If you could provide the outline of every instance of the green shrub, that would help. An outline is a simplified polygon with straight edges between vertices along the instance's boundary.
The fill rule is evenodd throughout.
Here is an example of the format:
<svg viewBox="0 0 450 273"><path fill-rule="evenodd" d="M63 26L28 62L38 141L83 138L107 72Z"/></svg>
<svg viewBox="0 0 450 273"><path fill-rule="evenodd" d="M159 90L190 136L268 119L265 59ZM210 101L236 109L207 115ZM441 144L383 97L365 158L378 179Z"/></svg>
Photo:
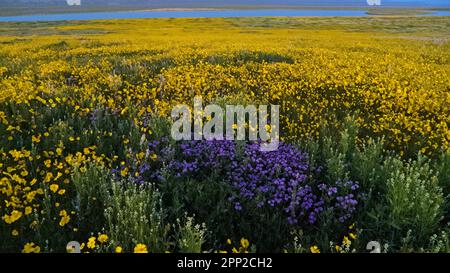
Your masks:
<svg viewBox="0 0 450 273"><path fill-rule="evenodd" d="M450 239L448 231L441 231L440 233L431 235L428 239L422 246L419 247L413 243L415 243L414 235L412 230L408 230L407 234L401 241L402 243L399 252L406 253L418 252L425 253L446 253L450 251Z"/></svg>
<svg viewBox="0 0 450 273"><path fill-rule="evenodd" d="M107 170L100 166L91 164L86 168L76 168L74 173L72 176L72 181L76 191L76 194L73 201L75 209L77 212L77 217L80 235L81 234L87 237L91 231L99 231L103 228L106 222L103 214L105 203L108 198L108 191L111 186L110 178Z"/></svg>
<svg viewBox="0 0 450 273"><path fill-rule="evenodd" d="M171 223L176 223L177 219L181 217L186 213L189 215L196 215L196 219L206 224L210 231L207 235L207 243L204 247L214 249L222 243L227 238L231 236L229 233L233 231L234 227L233 221L234 209L228 199L231 190L230 186L215 175L211 175L206 181L196 181L196 180L168 177L158 185L163 196L163 203L168 215L168 221Z"/></svg>
<svg viewBox="0 0 450 273"><path fill-rule="evenodd" d="M107 223L106 233L110 235L112 246L119 246L128 251L132 251L135 245L139 244L143 244L147 245L149 251L159 253L167 251L169 247L167 239L169 228L164 223L164 214L161 204L161 194L150 184L143 186L137 186L127 181L122 181L122 183L114 182L112 186L111 194L106 203L105 215Z"/></svg>
<svg viewBox="0 0 450 273"><path fill-rule="evenodd" d="M444 201L442 190L439 186L437 174L430 168L428 160L420 154L417 160L404 163L399 159L395 158L388 159L385 163L393 168L387 181L387 188L386 197L389 210L389 218L391 225L401 234L405 234L409 229L413 232L416 242L422 242L435 231L438 226L442 216L442 205Z"/></svg>
<svg viewBox="0 0 450 273"><path fill-rule="evenodd" d="M177 225L175 226L176 232L176 236L177 248L179 252L184 253L202 253L202 246L205 242L205 235L207 231L205 223L201 224L194 224L194 217L188 217L186 213L183 220L177 218Z"/></svg>
<svg viewBox="0 0 450 273"><path fill-rule="evenodd" d="M376 141L369 139L361 144L361 146L356 148L353 153L351 158L351 162L350 166L352 179L358 181L362 188L369 190L370 192L377 191L384 191L383 187L380 182L382 179L383 175L381 172L383 161L383 145L382 141Z"/></svg>
<svg viewBox="0 0 450 273"><path fill-rule="evenodd" d="M444 196L445 196L444 209L444 224L449 224L450 226L450 152L445 152L447 153L442 154L440 158L437 160L436 165L435 167L438 172L438 177L440 186L443 188Z"/></svg>
<svg viewBox="0 0 450 273"><path fill-rule="evenodd" d="M409 230L413 236L410 243L413 248L425 243L433 233L439 233L444 201L444 196L439 185L445 189L450 189L450 158L447 154L443 155L439 161L432 166L429 160L422 156L415 160L405 161L385 150L383 140L361 139L356 138L359 130L352 118L346 118L341 126L327 125L322 128L319 140L313 140L301 144L302 148L309 152L312 174L318 179L322 179L328 183L341 179L348 179L359 183L363 199L359 206L355 221L362 232L358 241L363 248L365 243L373 240L388 243L393 250L398 249L403 244L401 239ZM331 240L341 231L335 226L326 225L326 221L320 225L320 229L314 233L308 232L301 237L304 242L318 242L319 246L325 244L327 240ZM317 175L314 171L320 166L325 166ZM449 194L444 190L445 195Z"/></svg>
<svg viewBox="0 0 450 273"><path fill-rule="evenodd" d="M44 195L41 203L41 207L33 213L34 220L30 226L33 233L29 235L30 240L31 240L41 247L41 252L65 252L65 246L67 242L77 238L70 237L74 234L70 231L76 227L70 222L63 227L58 224L60 220L59 214L61 210L70 211L67 207L57 207L54 205L56 202L55 197L51 195L50 191L44 188Z"/></svg>

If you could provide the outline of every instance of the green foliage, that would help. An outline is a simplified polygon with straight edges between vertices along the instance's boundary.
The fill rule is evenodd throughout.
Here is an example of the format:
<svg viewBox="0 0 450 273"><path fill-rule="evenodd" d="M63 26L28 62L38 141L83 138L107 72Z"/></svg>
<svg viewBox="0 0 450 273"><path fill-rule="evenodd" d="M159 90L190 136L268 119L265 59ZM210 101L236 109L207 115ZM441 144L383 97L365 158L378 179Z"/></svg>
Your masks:
<svg viewBox="0 0 450 273"><path fill-rule="evenodd" d="M414 235L412 230L408 230L405 237L401 241L401 247L399 251L403 253L419 252L428 253L448 253L450 250L450 237L448 231L441 231L440 233L431 235L426 242L423 243L423 246L418 248L416 244L415 245L416 240L414 239Z"/></svg>
<svg viewBox="0 0 450 273"><path fill-rule="evenodd" d="M443 188L444 198L445 196L444 209L444 223L450 223L450 152L447 152L442 154L440 158L436 161L435 166L436 164L435 169L437 170L438 174L438 178L440 186Z"/></svg>
<svg viewBox="0 0 450 273"><path fill-rule="evenodd" d="M137 186L126 181L121 181L121 183L117 182L112 183L111 195L106 201L105 215L107 222L106 232L110 235L112 245L121 246L125 249L131 250L136 244L146 244L150 252L165 252L168 248L168 243L167 238L169 229L164 222L164 214L161 204L161 194L155 189L153 185Z"/></svg>
<svg viewBox="0 0 450 273"><path fill-rule="evenodd" d="M176 241L179 252L184 253L202 253L202 246L205 242L205 235L207 231L205 224L194 224L194 217L188 217L186 214L181 221L181 219L177 219L177 225L175 226L177 239Z"/></svg>
<svg viewBox="0 0 450 273"><path fill-rule="evenodd" d="M42 250L46 252L64 252L66 248L63 248L68 241L72 239L69 234L70 234L70 228L72 225L67 226L62 229L58 223L60 220L53 215L58 215L61 209L57 208L53 205L55 202L55 198L51 195L49 191L45 191L42 203L42 207L40 211L34 212L33 215L34 220L32 225L34 234L32 236L37 244L41 246Z"/></svg>
<svg viewBox="0 0 450 273"><path fill-rule="evenodd" d="M106 169L103 167L91 164L87 167L77 168L72 176L72 180L76 191L76 195L73 200L73 205L76 211L78 212L77 217L80 235L81 234L87 237L91 231L99 231L104 227L106 222L103 214L106 200L107 202L109 188L111 187L110 182L111 178Z"/></svg>
<svg viewBox="0 0 450 273"><path fill-rule="evenodd" d="M442 211L443 197L442 190L439 186L436 174L431 168L428 160L420 154L417 160L404 163L398 159L394 158L387 160L385 164L391 165L393 169L387 181L387 190L386 194L387 204L389 211L389 219L393 228L403 233L408 230L412 230L416 242L422 242L437 228L442 216Z"/></svg>
<svg viewBox="0 0 450 273"><path fill-rule="evenodd" d="M231 189L229 185L221 181L219 178L212 175L208 180L201 181L177 179L172 177L167 178L162 182L158 186L162 195L164 207L166 210L169 222L174 223L186 213L189 215L196 215L196 219L204 222L211 232L207 235L208 243L204 246L207 248L213 248L221 243L229 236L229 232L233 230L233 217L234 209L227 199Z"/></svg>
<svg viewBox="0 0 450 273"><path fill-rule="evenodd" d="M419 155L415 160L411 159L406 161L384 149L384 139L378 140L369 139L357 140L358 128L351 118L346 118L341 126L323 126L318 141L310 141L301 145L310 155L310 163L313 171L318 165L324 167L319 176L329 183L339 179L348 179L359 182L364 201L360 203L358 212L354 220L362 231L359 240L364 248L364 243L374 240L387 243L392 251L401 248L402 242L400 238L409 232L408 244L410 249L417 250L424 245L434 232L439 232L444 208L448 207L448 201L444 202L443 188L446 197L448 195L450 171L450 162L448 154L444 154L433 166L430 160L423 155ZM326 216L316 235L309 232L301 237L304 242L316 241L323 248L327 241L332 239L340 231L328 225ZM444 219L444 227L449 220ZM307 238L313 236L313 240Z"/></svg>

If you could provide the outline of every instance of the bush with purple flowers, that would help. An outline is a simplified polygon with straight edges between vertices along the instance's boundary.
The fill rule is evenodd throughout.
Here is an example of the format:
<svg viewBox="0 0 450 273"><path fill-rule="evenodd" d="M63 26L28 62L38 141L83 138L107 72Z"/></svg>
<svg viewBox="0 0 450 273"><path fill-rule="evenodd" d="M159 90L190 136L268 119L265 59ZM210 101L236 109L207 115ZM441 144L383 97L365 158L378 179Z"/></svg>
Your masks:
<svg viewBox="0 0 450 273"><path fill-rule="evenodd" d="M324 209L327 210L334 215L339 223L344 223L352 219L354 213L358 204L359 194L356 193L359 188L359 184L355 182L351 181L335 181L337 182L333 185L320 184L318 187L322 192L323 199L326 204L333 204Z"/></svg>
<svg viewBox="0 0 450 273"><path fill-rule="evenodd" d="M232 185L234 192L229 200L237 211L245 210L249 206L255 205L259 208L268 207L278 208L284 212L290 225L306 226L315 224L320 213L326 210L332 210L338 222L343 223L350 219L357 206L356 193L359 187L358 183L347 181L338 181L333 185L329 186L312 178L308 162L308 155L292 145L281 143L278 150L270 152L261 152L259 143L237 143L229 141L192 141L180 143L180 155L168 165L176 176L191 177L197 179L219 172L225 181Z"/></svg>
<svg viewBox="0 0 450 273"><path fill-rule="evenodd" d="M328 182L320 176L321 167L311 167L308 154L291 144L281 143L276 151L266 152L260 151L260 143L254 143L227 141L187 141L172 143L166 138L148 142L143 160L135 160L115 170L118 175L127 167L131 180L138 184L155 183L161 190L169 216L173 215L175 220L180 211L186 211L197 216L210 227L217 226L216 230L210 228L214 235L213 242L223 241L224 237L234 233L244 235L252 239L264 241L264 245L257 245L260 250L283 246L284 235L291 230L316 230L321 228L322 222L333 223L333 232L350 224L358 205L359 187L358 183L347 180ZM266 237L275 233L280 233L280 238L268 244Z"/></svg>

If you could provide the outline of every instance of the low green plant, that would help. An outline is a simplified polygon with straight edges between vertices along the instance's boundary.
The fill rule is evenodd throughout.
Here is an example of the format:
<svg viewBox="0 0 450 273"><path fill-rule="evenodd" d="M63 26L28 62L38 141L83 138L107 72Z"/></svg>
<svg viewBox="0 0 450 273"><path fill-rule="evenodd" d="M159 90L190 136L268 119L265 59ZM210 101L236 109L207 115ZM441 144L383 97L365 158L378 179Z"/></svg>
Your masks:
<svg viewBox="0 0 450 273"><path fill-rule="evenodd" d="M187 214L181 219L177 219L177 222L175 226L176 232L176 239L178 251L182 253L202 253L202 246L205 242L205 235L207 231L205 223L201 224L194 224L194 217L188 217Z"/></svg>
<svg viewBox="0 0 450 273"><path fill-rule="evenodd" d="M90 164L86 167L76 168L72 177L72 179L76 194L72 202L77 212L77 218L80 234L87 236L90 232L101 230L105 224L105 218L103 213L106 201L108 198L108 192L111 186L110 177L107 170L103 167L94 164Z"/></svg>
<svg viewBox="0 0 450 273"><path fill-rule="evenodd" d="M387 188L386 197L389 214L390 225L398 232L405 234L409 229L414 235L414 239L416 243L424 242L437 228L442 217L442 206L444 199L441 187L439 186L438 179L436 172L431 169L428 159L423 156L419 155L417 160L404 162L397 158L391 158L385 162L392 170L386 183Z"/></svg>
<svg viewBox="0 0 450 273"><path fill-rule="evenodd" d="M445 197L444 208L444 216L443 223L446 224L450 223L450 151L447 152L442 154L435 164L435 169L437 170L438 174L438 178L440 186L443 188L443 192Z"/></svg>
<svg viewBox="0 0 450 273"><path fill-rule="evenodd" d="M426 240L422 246L417 246L414 239L415 235L412 230L408 230L405 237L401 241L401 247L399 252L406 253L420 252L421 253L447 253L450 249L450 239L448 231L443 230L439 233L434 234L429 237L427 241Z"/></svg>
<svg viewBox="0 0 450 273"><path fill-rule="evenodd" d="M111 193L106 203L105 215L107 223L106 233L110 235L112 246L119 246L131 251L136 244L143 244L147 245L149 251L159 253L167 251L169 247L168 240L168 234L169 228L164 221L164 213L161 202L161 195L151 183L144 186L138 186L127 181L114 181L112 184Z"/></svg>
<svg viewBox="0 0 450 273"><path fill-rule="evenodd" d="M177 219L181 217L186 213L189 215L196 215L196 219L204 222L209 229L210 233L206 234L207 239L207 243L204 247L207 249L216 249L230 234L234 229L233 221L235 212L231 204L227 199L231 191L231 187L222 181L215 175L211 175L207 180L200 181L189 179L180 179L172 177L166 177L158 186L162 195L168 218L169 223L176 223Z"/></svg>

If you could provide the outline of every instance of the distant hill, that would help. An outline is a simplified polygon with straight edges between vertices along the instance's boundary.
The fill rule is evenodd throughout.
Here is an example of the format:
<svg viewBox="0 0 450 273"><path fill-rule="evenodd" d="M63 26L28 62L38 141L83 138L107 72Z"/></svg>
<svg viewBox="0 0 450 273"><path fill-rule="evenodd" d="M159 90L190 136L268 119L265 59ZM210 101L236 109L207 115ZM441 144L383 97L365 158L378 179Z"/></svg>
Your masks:
<svg viewBox="0 0 450 273"><path fill-rule="evenodd" d="M367 6L366 0L280 0L81 0L83 6L131 6L135 5L153 7L213 7L236 6L256 6L260 5L275 6L289 5L290 6L331 6L360 7ZM382 0L383 6L433 6L450 7L450 0ZM42 7L47 6L67 6L66 0L0 0L0 6L38 6Z"/></svg>

